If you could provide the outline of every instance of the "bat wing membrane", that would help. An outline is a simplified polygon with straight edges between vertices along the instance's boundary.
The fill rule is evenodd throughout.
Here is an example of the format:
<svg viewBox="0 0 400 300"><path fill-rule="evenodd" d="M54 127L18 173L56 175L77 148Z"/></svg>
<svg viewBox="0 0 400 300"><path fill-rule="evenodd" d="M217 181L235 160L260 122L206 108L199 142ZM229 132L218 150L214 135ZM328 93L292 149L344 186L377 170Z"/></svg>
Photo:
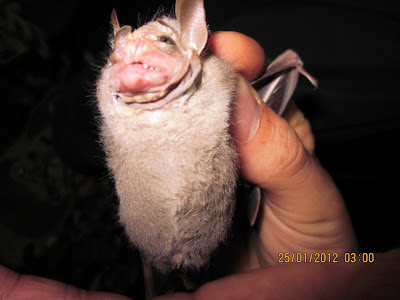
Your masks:
<svg viewBox="0 0 400 300"><path fill-rule="evenodd" d="M286 107L295 89L298 79L298 73L295 67L285 71L274 79L273 81L265 86L258 89L258 93L260 94L263 101L273 110L279 115L281 115Z"/></svg>
<svg viewBox="0 0 400 300"><path fill-rule="evenodd" d="M316 88L318 84L317 80L305 71L303 67L303 63L297 53L289 49L276 58L268 67L263 75L258 80L251 82L255 86L260 86L257 90L264 102L279 115L282 115L294 92L298 81L298 73L303 74ZM268 80L268 79L275 74L275 78L267 84L262 85L263 82Z"/></svg>

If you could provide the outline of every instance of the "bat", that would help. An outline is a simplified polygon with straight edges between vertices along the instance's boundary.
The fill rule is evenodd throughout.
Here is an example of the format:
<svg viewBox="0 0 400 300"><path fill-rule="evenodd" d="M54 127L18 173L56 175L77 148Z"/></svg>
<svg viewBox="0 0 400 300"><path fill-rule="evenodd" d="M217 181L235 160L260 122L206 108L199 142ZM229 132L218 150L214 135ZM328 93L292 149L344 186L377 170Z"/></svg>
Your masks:
<svg viewBox="0 0 400 300"><path fill-rule="evenodd" d="M214 55L206 46L208 33L203 0L177 0L175 6L175 18L166 16L155 19L134 31L131 26L120 26L114 10L112 14L111 21L114 31L111 41L111 53L97 83L97 102L101 117L101 138L119 199L119 217L129 239L140 251L145 261L162 272L180 269L197 269L207 264L212 254L225 239L230 228L235 205L235 192L238 175L237 155L230 132L231 114L235 99L238 77L230 64ZM295 52L287 50L270 64L261 78L252 84L263 86L259 89L264 101L279 114L283 112L296 86L299 73L303 74L316 86L316 80L303 69L301 60Z"/></svg>

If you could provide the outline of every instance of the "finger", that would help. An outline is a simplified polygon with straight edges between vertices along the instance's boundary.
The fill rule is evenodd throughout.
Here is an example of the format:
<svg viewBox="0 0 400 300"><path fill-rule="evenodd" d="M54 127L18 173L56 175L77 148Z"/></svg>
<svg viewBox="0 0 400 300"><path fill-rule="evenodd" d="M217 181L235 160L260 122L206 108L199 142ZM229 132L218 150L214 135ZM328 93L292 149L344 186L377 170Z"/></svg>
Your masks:
<svg viewBox="0 0 400 300"><path fill-rule="evenodd" d="M12 271L1 266L0 267L0 298L11 299L38 299L45 300L56 299L73 300L77 299L86 300L127 300L130 299L124 296L100 292L89 292L58 282L48 279L32 276L19 275Z"/></svg>
<svg viewBox="0 0 400 300"><path fill-rule="evenodd" d="M237 32L216 32L209 37L208 47L217 55L230 62L236 71L244 76L247 80L251 81L257 78L264 71L268 61L261 46L253 39L247 36Z"/></svg>
<svg viewBox="0 0 400 300"><path fill-rule="evenodd" d="M240 78L238 86L237 101L233 113L233 134L239 154L240 168L241 174L248 180L265 189L273 189L281 188L281 185L286 185L288 180L294 179L299 172L311 162L310 157L299 139L294 129L282 118L277 115L259 99L259 97L248 83L244 80Z"/></svg>
<svg viewBox="0 0 400 300"><path fill-rule="evenodd" d="M209 48L220 57L230 62L236 71L240 73L243 77L249 81L256 79L259 75L265 71L265 67L269 63L269 59L266 57L262 48L255 40L247 36L237 32L216 32L209 38ZM291 100L283 116L295 130L308 152L313 154L314 148L314 138L312 133L310 124L303 114Z"/></svg>
<svg viewBox="0 0 400 300"><path fill-rule="evenodd" d="M311 124L309 122L305 117L303 113L296 105L293 101L290 101L282 116L291 126L296 132L301 141L308 153L312 154L314 153L315 143L314 136L311 128Z"/></svg>

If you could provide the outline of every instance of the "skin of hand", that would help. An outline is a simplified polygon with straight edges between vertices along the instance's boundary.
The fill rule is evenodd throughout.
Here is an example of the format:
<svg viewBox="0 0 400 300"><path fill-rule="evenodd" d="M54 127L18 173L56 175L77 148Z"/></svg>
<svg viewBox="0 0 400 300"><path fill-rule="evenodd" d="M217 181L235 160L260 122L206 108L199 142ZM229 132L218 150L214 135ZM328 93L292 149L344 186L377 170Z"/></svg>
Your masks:
<svg viewBox="0 0 400 300"><path fill-rule="evenodd" d="M277 264L279 253L315 252L336 253L342 254L347 251L358 251L357 243L345 205L340 193L327 172L321 167L314 155L314 140L310 125L300 110L292 102L282 118L277 115L260 100L257 94L242 77L239 82L238 98L234 114L233 131L239 155L241 176L260 187L262 191L262 199L255 231L251 239L248 260L238 270L247 270ZM216 33L210 39L209 46L214 52L233 63L237 71L250 81L255 79L266 67L262 48L254 40L234 32ZM227 38L230 45L236 45L238 53L231 49L228 55L224 52L228 43ZM244 57L250 57L251 61L243 57L242 53L251 53Z"/></svg>
<svg viewBox="0 0 400 300"><path fill-rule="evenodd" d="M218 32L211 36L209 46L216 54L231 62L236 70L244 77L240 80L236 107L234 113L233 133L239 154L241 176L260 187L263 197L254 231L249 240L248 246L238 259L235 272L239 273L206 284L193 294L176 294L156 298L161 299L274 299L375 299L383 296L387 299L398 299L400 282L400 249L381 254L376 254L374 263L365 264L359 263L300 263L278 264L278 252L336 252L340 254L347 251L357 251L357 242L342 197L328 174L319 164L313 154L314 148L314 140L310 125L301 112L293 105L288 108L283 118L279 117L266 106L259 101L246 80L253 80L261 73L268 62L262 49L254 40L241 34L232 32ZM0 267L0 299L127 299L126 297L97 292L88 292L50 280L32 276L21 276L5 268Z"/></svg>

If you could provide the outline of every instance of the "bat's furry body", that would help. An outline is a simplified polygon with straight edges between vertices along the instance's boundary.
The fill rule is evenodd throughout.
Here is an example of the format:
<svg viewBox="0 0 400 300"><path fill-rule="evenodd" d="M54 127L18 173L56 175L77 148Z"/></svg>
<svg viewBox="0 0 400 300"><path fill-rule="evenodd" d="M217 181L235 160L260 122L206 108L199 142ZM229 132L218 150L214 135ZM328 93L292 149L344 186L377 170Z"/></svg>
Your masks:
<svg viewBox="0 0 400 300"><path fill-rule="evenodd" d="M114 178L120 203L119 215L128 237L140 250L145 259L161 271L180 268L199 268L206 264L211 254L224 239L230 227L235 203L235 190L237 175L237 155L230 133L231 113L237 85L237 76L230 65L204 49L208 34L203 3L199 0L177 0L176 9L177 19L163 18L153 21L134 31L128 26L120 27L113 13L114 37L112 54L98 81L97 98L102 120L101 132L109 167ZM270 86L263 89L266 96L277 112L282 112L292 94L297 82L298 72L308 75L302 68L302 62L293 51L288 50L277 59L266 72L266 76L279 74Z"/></svg>
<svg viewBox="0 0 400 300"><path fill-rule="evenodd" d="M234 98L237 77L230 65L213 55L204 54L201 59L202 71L198 79L193 82L196 90L193 94L189 91L165 105L154 109L146 109L148 104L129 105L114 99L108 83L108 73L104 72L98 84L99 107L103 118L102 127L102 137L106 152L109 167L114 177L117 191L120 201L120 219L131 241L138 246L147 259L160 270L181 267L200 267L208 261L210 254L225 237L231 221L235 201L236 167L236 154L229 131L231 106ZM165 22L174 24L166 17Z"/></svg>

